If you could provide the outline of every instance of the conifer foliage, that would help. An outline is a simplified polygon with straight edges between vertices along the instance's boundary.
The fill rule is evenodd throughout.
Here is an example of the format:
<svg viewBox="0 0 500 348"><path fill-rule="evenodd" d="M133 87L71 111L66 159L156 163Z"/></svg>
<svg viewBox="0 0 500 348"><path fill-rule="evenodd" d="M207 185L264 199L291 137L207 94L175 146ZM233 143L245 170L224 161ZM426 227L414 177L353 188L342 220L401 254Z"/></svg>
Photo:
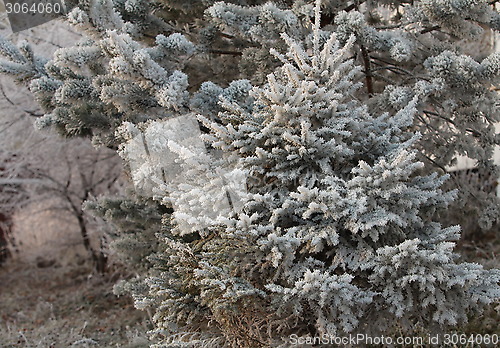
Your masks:
<svg viewBox="0 0 500 348"><path fill-rule="evenodd" d="M52 60L44 62L31 56L25 45L18 49L5 41L0 42L5 61L0 64L1 70L28 83L48 114L38 124L55 125L66 135L92 135L96 143L116 148L129 163L131 175L141 197L103 200L86 205L113 224L123 239L115 244L138 274L137 280L119 287L133 294L138 308L153 310L155 347L287 346L291 333L299 336L340 335L356 332L382 332L397 324L453 326L466 322L469 312L480 311L500 298L500 270L484 270L479 264L459 263L453 249L461 227L442 225L436 218L440 210L448 209L458 193L440 188L448 176L435 173L462 152L490 165L492 149L498 141L492 126L498 119L498 95L490 89L500 73L498 53L480 60L453 49L459 38L444 38L451 27L460 38L478 31L479 24L498 30L499 14L484 1L347 1L283 1L278 3L254 1L202 2L168 1L152 16L148 1L98 1L99 10L82 1L68 16L69 21L87 30L89 38L76 46L58 51ZM180 134L198 123L202 131L190 134L205 142L205 148L167 130L166 123L187 119ZM204 79L204 69L214 73L222 63L239 63L238 74L229 65L226 75ZM218 209L217 200L227 200L229 209ZM173 173L183 177L172 186ZM207 54L218 55L210 62L205 60ZM186 24L196 14L197 23Z"/></svg>

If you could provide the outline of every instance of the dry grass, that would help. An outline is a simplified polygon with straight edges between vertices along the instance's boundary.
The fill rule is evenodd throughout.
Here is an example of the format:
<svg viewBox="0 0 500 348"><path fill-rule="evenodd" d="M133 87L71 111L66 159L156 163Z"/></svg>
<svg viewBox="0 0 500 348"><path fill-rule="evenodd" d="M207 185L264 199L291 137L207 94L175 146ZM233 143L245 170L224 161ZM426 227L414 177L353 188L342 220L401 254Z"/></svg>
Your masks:
<svg viewBox="0 0 500 348"><path fill-rule="evenodd" d="M119 274L101 276L92 274L87 266L60 268L38 268L24 264L11 264L0 268L0 348L36 348L85 347L148 347L147 335L148 321L144 313L135 309L130 298L118 298L111 292Z"/></svg>

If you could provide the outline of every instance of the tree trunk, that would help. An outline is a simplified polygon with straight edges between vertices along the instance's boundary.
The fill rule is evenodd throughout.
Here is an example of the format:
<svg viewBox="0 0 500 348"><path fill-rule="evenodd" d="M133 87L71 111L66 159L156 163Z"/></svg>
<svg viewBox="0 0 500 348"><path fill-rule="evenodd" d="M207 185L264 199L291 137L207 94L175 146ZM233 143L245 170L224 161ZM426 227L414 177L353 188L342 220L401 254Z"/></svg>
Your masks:
<svg viewBox="0 0 500 348"><path fill-rule="evenodd" d="M80 233L82 237L84 246L91 256L95 269L99 273L105 273L107 264L107 256L101 251L97 251L93 249L90 243L90 240L85 222L83 215L77 215L77 217L80 229Z"/></svg>
<svg viewBox="0 0 500 348"><path fill-rule="evenodd" d="M8 236L10 228L10 218L6 215L2 213L0 213L0 264L2 264L10 255L10 253L7 247L8 245Z"/></svg>

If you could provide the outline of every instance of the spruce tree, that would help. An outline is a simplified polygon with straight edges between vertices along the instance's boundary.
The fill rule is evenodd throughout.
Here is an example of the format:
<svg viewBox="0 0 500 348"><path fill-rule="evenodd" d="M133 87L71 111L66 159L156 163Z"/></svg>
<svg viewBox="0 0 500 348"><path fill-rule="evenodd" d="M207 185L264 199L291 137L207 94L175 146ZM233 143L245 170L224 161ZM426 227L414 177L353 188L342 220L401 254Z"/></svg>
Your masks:
<svg viewBox="0 0 500 348"><path fill-rule="evenodd" d="M434 171L451 165L462 153L493 169L492 148L499 141L493 127L498 120L498 95L494 88L500 72L499 54L467 52L467 43L487 31L499 31L500 15L487 1L432 0L418 1L283 1L275 3L260 1L163 1L75 1L67 21L86 31L88 38L72 47L59 50L49 62L34 56L26 43L17 48L4 40L0 42L0 70L28 84L47 114L37 122L41 126L54 125L62 134L92 136L94 143L116 148L130 163L130 172L141 199L105 200L88 205L113 223L129 242L120 244L141 246L141 255L151 252L146 261L136 257L136 248L125 247L129 262L140 269L139 284L130 285L138 307L154 310L156 347L193 346L287 346L290 334L306 337L364 332L381 332L397 324L453 326L466 322L468 313L480 310L500 298L500 271L458 261L453 249L461 228L438 223L439 212L449 207L460 192L440 189L447 176ZM490 195L487 213L481 217L486 227L496 220L498 200ZM180 135L197 125L195 140ZM171 129L173 123L185 122L176 135ZM244 185L234 185L244 176Z"/></svg>
<svg viewBox="0 0 500 348"><path fill-rule="evenodd" d="M248 79L253 85L261 85L280 62L270 52L270 48L285 50L286 45L279 35L283 32L300 42L310 35L314 4L312 0L272 1L151 1L66 1L67 21L86 34L87 38L73 47L60 50L48 64L22 44L19 53L7 43L2 43L2 54L8 59L3 61L2 70L19 80L28 83L45 109L46 116L39 121L40 126L55 125L62 134L92 136L97 143L117 148L113 133L123 120L138 123L151 119L169 117L178 112L190 111L201 112L185 93L208 93L210 112L217 114L218 90L238 79ZM335 32L342 44L352 35L357 36L352 55L363 68L363 92L358 95L374 113L395 112L415 96L419 97L419 112L412 127L423 135L417 146L420 151L418 155L430 170L444 171L455 163L459 154L475 160L479 169L500 176L492 161L493 149L499 142L494 126L499 120L497 87L500 62L497 53L493 53L492 39L499 29L500 18L496 2L452 0L390 1L330 1L322 1L320 28L327 32ZM461 184L456 209L466 208L477 217L481 227L487 229L497 222L500 208L497 198L480 191L470 192L470 187Z"/></svg>

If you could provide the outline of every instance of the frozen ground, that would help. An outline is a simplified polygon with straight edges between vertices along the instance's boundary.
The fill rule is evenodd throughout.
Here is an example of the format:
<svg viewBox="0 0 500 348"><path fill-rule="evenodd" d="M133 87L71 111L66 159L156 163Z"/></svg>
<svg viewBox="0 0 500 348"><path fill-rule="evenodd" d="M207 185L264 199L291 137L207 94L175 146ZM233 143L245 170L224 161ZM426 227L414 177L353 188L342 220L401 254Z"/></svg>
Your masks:
<svg viewBox="0 0 500 348"><path fill-rule="evenodd" d="M123 274L116 272L103 276L89 275L91 270L84 265L70 267L49 267L41 268L32 264L11 264L0 268L0 348L7 348L119 347L128 348L148 347L147 337L148 323L147 314L137 310L133 307L131 299L122 297L118 298L112 292L113 283Z"/></svg>

